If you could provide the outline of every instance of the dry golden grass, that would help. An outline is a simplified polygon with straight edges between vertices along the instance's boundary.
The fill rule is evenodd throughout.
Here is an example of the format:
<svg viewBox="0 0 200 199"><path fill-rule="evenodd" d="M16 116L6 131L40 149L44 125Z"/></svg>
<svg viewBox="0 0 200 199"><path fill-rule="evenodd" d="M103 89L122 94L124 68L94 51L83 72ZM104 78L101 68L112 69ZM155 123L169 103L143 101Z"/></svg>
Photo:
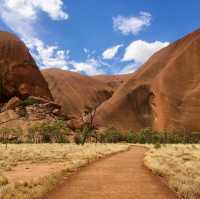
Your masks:
<svg viewBox="0 0 200 199"><path fill-rule="evenodd" d="M180 198L187 199L200 199L200 145L164 145L158 149L152 148L147 154L144 161L145 165L149 168L155 173L165 178L170 188L171 188L177 193Z"/></svg>
<svg viewBox="0 0 200 199"><path fill-rule="evenodd" d="M0 145L0 198L5 199L25 199L38 198L42 196L47 192L54 187L57 182L63 179L63 176L67 176L71 172L82 166L86 165L91 162L104 156L128 149L129 145L123 144L87 144L83 146L79 145L71 144L26 144L16 145L12 144L14 145L9 145L7 151L4 145ZM58 165L63 165L58 167L53 171L49 172L46 176L38 175L40 172L40 167L45 166ZM34 166L30 173L33 176L37 175L37 178L35 179L26 178L26 172L17 172L18 168L23 168L24 165L29 165L27 169L31 169L33 164ZM11 173L18 177L20 177L16 175L20 175L21 180L17 181L12 181L12 178L9 178L7 174ZM38 170L34 168L38 168L39 172Z"/></svg>

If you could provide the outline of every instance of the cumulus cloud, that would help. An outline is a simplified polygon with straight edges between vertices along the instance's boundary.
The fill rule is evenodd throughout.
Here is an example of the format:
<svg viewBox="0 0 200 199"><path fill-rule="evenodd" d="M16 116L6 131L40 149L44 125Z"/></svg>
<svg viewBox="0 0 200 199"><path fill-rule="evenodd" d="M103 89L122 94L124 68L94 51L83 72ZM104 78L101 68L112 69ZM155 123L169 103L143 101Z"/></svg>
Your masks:
<svg viewBox="0 0 200 199"><path fill-rule="evenodd" d="M57 45L52 45L47 44L39 37L39 33L37 27L38 22L39 24L38 12L41 11L46 13L53 20L64 20L68 19L68 14L63 11L63 4L61 0L26 0L0 0L0 17L4 22L13 32L17 33L20 37L27 45L36 61L41 68L48 68L52 67L57 68L66 69L78 72L82 72L88 75L98 74L102 73L99 68L99 63L97 60L88 58L85 62L78 62L70 60L69 55L69 50L62 49ZM86 49L84 49L85 53L90 52Z"/></svg>
<svg viewBox="0 0 200 199"><path fill-rule="evenodd" d="M60 47L51 45L49 46L44 44L43 41L37 38L29 38L27 42L26 42L28 47L32 50L32 54L38 63L40 63L40 67L42 68L46 68L55 67L63 69L68 69L69 61L68 62L70 50L63 50L58 48Z"/></svg>
<svg viewBox="0 0 200 199"><path fill-rule="evenodd" d="M43 41L39 38L37 30L38 14L39 11L42 11L48 14L49 17L53 20L64 20L68 19L68 14L63 11L63 2L60 0L33 0L35 1L29 0L0 0L1 5L0 6L0 16L3 21L13 32L17 33L30 49L31 53L41 67L57 67L65 69L69 68L68 67L68 59L69 51L61 49L55 45L48 45Z"/></svg>
<svg viewBox="0 0 200 199"><path fill-rule="evenodd" d="M145 62L157 51L169 45L169 42L160 42L162 41L149 42L141 40L137 40L135 41L134 41L126 48L125 53L123 57L122 61L133 61L136 63L141 64Z"/></svg>
<svg viewBox="0 0 200 199"><path fill-rule="evenodd" d="M99 68L101 67L99 63L96 59L92 58L90 59L89 59L84 62L79 62L71 61L71 63L73 67L72 71L77 72L85 73L86 74L90 76L93 75L103 74L104 72L100 69Z"/></svg>
<svg viewBox="0 0 200 199"><path fill-rule="evenodd" d="M1 0L1 6L7 11L14 13L22 18L30 19L32 20L37 18L39 10L40 11L47 13L51 19L56 20L64 19L68 19L69 16L68 15L63 9L63 2L60 0Z"/></svg>
<svg viewBox="0 0 200 199"><path fill-rule="evenodd" d="M116 17L113 17L113 24L114 30L118 30L119 31L123 34L126 35L131 34L135 35L145 28L149 26L151 22L151 18L152 18L151 14L147 12L140 12L139 16L127 17L122 16L120 15Z"/></svg>
<svg viewBox="0 0 200 199"><path fill-rule="evenodd" d="M113 59L118 52L119 48L123 46L122 44L118 45L117 45L113 47L106 49L102 54L103 59Z"/></svg>
<svg viewBox="0 0 200 199"><path fill-rule="evenodd" d="M127 74L132 73L136 71L138 67L138 65L134 63L130 64L129 64L121 69L118 74Z"/></svg>
<svg viewBox="0 0 200 199"><path fill-rule="evenodd" d="M85 48L83 50L87 56L86 61L78 62L70 59L69 55L70 51L65 49L60 48L58 44L48 44L40 38L39 30L37 26L39 22L39 16L40 12L45 13L52 20L67 20L69 16L67 12L64 9L64 5L62 0L0 0L0 17L4 23L24 41L38 64L41 68L52 67L56 67L84 73L90 75L102 74L107 68L112 66L102 60L102 58L106 60L114 58L119 49L123 45L118 45L108 49L103 52L102 57L95 56L95 51L91 51ZM127 73L135 70L135 64L143 62L157 50L167 45L167 42L156 42L150 43L139 40L134 42L133 42L127 47L122 61L133 61L133 63L124 67L119 73ZM144 28L150 25L151 17L150 13L141 12L140 16L127 18L120 16L113 18L115 29L120 30L124 34L130 34L128 33L136 34Z"/></svg>

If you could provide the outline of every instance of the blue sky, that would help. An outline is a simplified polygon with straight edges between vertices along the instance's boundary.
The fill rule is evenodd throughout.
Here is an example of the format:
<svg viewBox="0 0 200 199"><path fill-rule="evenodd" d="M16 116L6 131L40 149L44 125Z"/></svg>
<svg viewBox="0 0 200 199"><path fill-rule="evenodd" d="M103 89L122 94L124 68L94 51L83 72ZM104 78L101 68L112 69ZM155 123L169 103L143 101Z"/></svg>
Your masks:
<svg viewBox="0 0 200 199"><path fill-rule="evenodd" d="M169 0L165 1L161 0L63 0L0 0L0 29L13 32L19 36L27 45L40 68L46 68L55 67L82 73L87 75L106 74L120 74L132 72L147 60L153 53L179 38L192 31L199 28L200 16L200 1L196 0L185 1L181 0Z"/></svg>

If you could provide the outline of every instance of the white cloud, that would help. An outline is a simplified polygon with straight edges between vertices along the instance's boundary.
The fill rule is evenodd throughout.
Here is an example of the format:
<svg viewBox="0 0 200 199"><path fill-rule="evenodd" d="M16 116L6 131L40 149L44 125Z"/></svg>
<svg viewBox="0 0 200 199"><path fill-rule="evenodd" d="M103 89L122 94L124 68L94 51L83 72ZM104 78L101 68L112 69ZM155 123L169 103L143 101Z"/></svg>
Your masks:
<svg viewBox="0 0 200 199"><path fill-rule="evenodd" d="M69 16L68 15L63 9L63 4L62 0L1 0L1 6L8 12L13 12L21 18L32 19L30 20L36 19L38 15L38 11L41 11L47 13L51 19L55 20L59 20L64 19L64 20L68 19Z"/></svg>
<svg viewBox="0 0 200 199"><path fill-rule="evenodd" d="M111 66L107 63L102 61L102 58L95 55L96 51L91 51L85 48L84 51L87 56L86 61L79 62L70 60L69 55L69 50L62 49L56 44L48 44L40 38L39 34L39 30L37 26L39 22L39 16L40 12L43 12L49 16L53 20L68 20L68 14L64 10L64 5L62 0L0 0L0 17L6 25L22 39L26 44L29 48L38 65L43 68L48 67L56 67L64 69L67 69L78 72L83 72L88 75L92 75L101 74L106 70L107 66ZM150 43L141 41L134 42L126 48L126 51L122 60L125 61L129 61L133 60L135 65L136 63L143 62L147 57L151 55L152 51L162 47L163 43L159 42L154 46L153 43L157 42ZM103 54L103 58L107 59L111 59L117 54L118 50L122 45L118 45L106 50ZM140 17L133 17L137 22L136 18L140 21L146 21L146 24L150 24L151 15L147 13L140 13ZM121 71L121 73L125 73L133 71L135 66L133 64L124 67ZM122 31L124 34L133 33L133 27L130 29L121 30L125 27L122 23L118 29ZM138 25L142 23L138 22L137 29L134 34L149 25ZM168 44L166 42L163 44Z"/></svg>
<svg viewBox="0 0 200 199"><path fill-rule="evenodd" d="M83 62L77 62L69 59L69 50L60 49L58 45L49 45L44 42L38 35L39 33L37 27L39 20L39 11L45 12L53 20L64 20L68 19L68 14L63 11L63 4L61 0L25 0L0 0L0 17L4 22L13 32L17 33L20 37L27 45L36 61L41 68L54 67L71 70L78 72L83 72L88 75L102 74L104 72L100 69L101 63L97 60L91 57L94 52L90 52L86 47L84 50L86 54L89 53L87 60Z"/></svg>
<svg viewBox="0 0 200 199"><path fill-rule="evenodd" d="M127 74L135 72L137 70L138 66L137 64L133 63L134 64L130 64L122 68L122 70L117 74Z"/></svg>
<svg viewBox="0 0 200 199"><path fill-rule="evenodd" d="M67 69L68 67L68 59L69 51L60 49L57 45L48 45L40 39L39 39L37 30L38 14L39 10L47 13L49 17L53 20L65 20L68 18L68 14L63 11L63 2L60 0L33 0L35 1L29 0L0 0L1 5L0 6L0 17L4 22L13 32L17 33L30 49L31 53L36 60L39 66L44 67L57 67Z"/></svg>
<svg viewBox="0 0 200 199"><path fill-rule="evenodd" d="M41 68L49 68L49 67L66 69L70 70L71 66L73 67L72 71L83 72L89 75L93 75L103 73L98 69L99 63L94 59L88 59L84 62L79 62L73 61L69 59L69 50L65 50L61 49L56 45L49 45L47 44L39 38L37 28L38 19L38 15L36 11L32 5L29 1L18 1L20 0L12 1L4 1L0 0L0 3L3 2L3 6L0 6L0 16L3 20L6 25L13 31L17 33L26 44L30 50L32 55L35 59L38 64ZM85 49L84 49L86 54L90 50ZM25 12L27 12L32 9L33 9L29 14ZM23 10L17 9L21 7ZM39 1L35 0L36 4ZM47 4L50 2L46 2ZM54 15L57 16L59 15Z"/></svg>
<svg viewBox="0 0 200 199"><path fill-rule="evenodd" d="M63 50L58 48L60 47L56 46L49 46L44 44L43 41L40 40L36 38L32 38L34 39L30 39L26 42L28 46L32 51L32 54L38 63L40 63L40 67L44 68L51 67L56 67L64 69L68 69L69 61L69 55L70 51L68 50Z"/></svg>
<svg viewBox="0 0 200 199"><path fill-rule="evenodd" d="M169 45L169 42L164 42L158 41L152 42L148 42L141 40L138 40L134 41L126 48L124 56L122 60L123 61L133 61L136 63L141 64L145 62L157 51Z"/></svg>
<svg viewBox="0 0 200 199"><path fill-rule="evenodd" d="M136 16L131 17L127 17L121 16L113 17L113 26L115 30L119 30L121 33L126 35L129 34L136 34L145 28L149 26L151 21L151 17L152 17L150 13L146 12L140 12L140 15L135 17Z"/></svg>
<svg viewBox="0 0 200 199"><path fill-rule="evenodd" d="M113 59L118 52L119 48L123 46L121 43L120 45L119 45L106 49L102 54L103 59Z"/></svg>
<svg viewBox="0 0 200 199"><path fill-rule="evenodd" d="M93 59L89 59L84 62L78 62L72 61L71 63L74 69L72 69L72 71L77 72L84 72L86 74L91 76L92 75L96 75L105 73L100 69L99 70L100 65L98 61L92 58Z"/></svg>

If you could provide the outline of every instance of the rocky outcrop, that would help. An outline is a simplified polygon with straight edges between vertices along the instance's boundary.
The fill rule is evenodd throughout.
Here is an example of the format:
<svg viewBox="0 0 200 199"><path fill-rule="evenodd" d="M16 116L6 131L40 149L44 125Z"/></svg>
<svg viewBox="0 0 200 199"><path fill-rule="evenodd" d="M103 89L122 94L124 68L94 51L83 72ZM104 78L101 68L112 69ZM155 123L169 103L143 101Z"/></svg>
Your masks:
<svg viewBox="0 0 200 199"><path fill-rule="evenodd" d="M4 127L16 129L19 127L24 134L26 134L29 127L35 124L45 122L51 123L53 121L57 120L60 115L60 111L61 107L53 101L53 99L48 87L48 85L37 66L24 43L21 41L14 35L10 33L0 31L0 128Z"/></svg>
<svg viewBox="0 0 200 199"><path fill-rule="evenodd" d="M24 132L22 134L26 135L28 132L28 128L35 124L47 122L50 124L50 123L59 119L60 113L59 105L58 105L53 102L47 102L47 103L36 101L30 101L24 102L26 101L20 101L20 102L17 100L18 103L13 105L1 112L0 113L0 128L4 127L18 129L16 128L22 129L20 130ZM15 97L10 100L9 105L11 101L14 102L17 98ZM31 102L32 103L27 103L27 102Z"/></svg>
<svg viewBox="0 0 200 199"><path fill-rule="evenodd" d="M22 102L21 101L18 97L12 97L8 102L4 104L4 106L2 108L1 112L8 110L13 110L18 106L20 106L18 105Z"/></svg>
<svg viewBox="0 0 200 199"><path fill-rule="evenodd" d="M29 52L27 48L23 42L13 34L6 32L0 31L0 102L7 102L11 98L15 96L21 99L25 99L29 95L41 97L49 100L53 100L47 84L36 64Z"/></svg>

